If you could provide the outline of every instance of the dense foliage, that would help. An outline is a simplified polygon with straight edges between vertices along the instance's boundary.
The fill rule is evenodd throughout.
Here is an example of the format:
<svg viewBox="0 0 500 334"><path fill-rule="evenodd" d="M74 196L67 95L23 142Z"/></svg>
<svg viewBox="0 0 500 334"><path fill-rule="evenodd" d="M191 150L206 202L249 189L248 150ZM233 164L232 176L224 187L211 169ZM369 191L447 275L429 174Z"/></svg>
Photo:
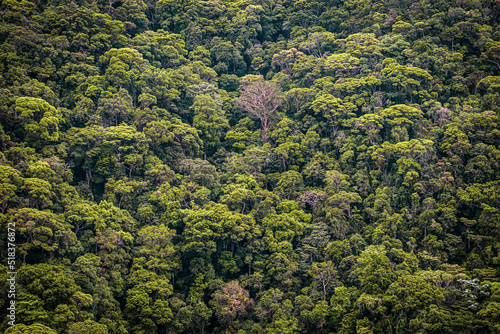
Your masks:
<svg viewBox="0 0 500 334"><path fill-rule="evenodd" d="M7 325L7 299L0 298L2 333L27 333L500 333L500 2L496 0L415 1L401 0L92 0L2 0L0 7L0 259L0 287L6 296L7 224L16 224L17 260L16 327Z"/></svg>

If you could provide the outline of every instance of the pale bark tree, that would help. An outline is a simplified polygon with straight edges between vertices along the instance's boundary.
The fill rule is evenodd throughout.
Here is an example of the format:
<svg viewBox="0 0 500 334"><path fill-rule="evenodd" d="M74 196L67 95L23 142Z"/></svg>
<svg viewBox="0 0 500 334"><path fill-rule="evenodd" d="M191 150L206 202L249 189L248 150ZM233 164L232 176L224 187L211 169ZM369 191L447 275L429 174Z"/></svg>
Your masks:
<svg viewBox="0 0 500 334"><path fill-rule="evenodd" d="M248 113L249 117L259 119L263 130L262 133L262 138L265 143L267 139L266 133L273 115L277 108L283 103L283 99L278 88L274 82L266 81L258 81L243 88L240 96L236 101L239 107Z"/></svg>

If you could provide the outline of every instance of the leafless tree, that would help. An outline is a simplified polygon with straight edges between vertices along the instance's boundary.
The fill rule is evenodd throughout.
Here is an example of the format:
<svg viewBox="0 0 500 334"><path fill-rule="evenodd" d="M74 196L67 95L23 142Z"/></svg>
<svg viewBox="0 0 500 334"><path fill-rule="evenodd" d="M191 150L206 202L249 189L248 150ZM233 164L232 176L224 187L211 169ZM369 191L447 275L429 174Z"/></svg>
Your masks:
<svg viewBox="0 0 500 334"><path fill-rule="evenodd" d="M283 103L283 99L277 86L274 82L261 80L253 83L243 88L240 96L236 101L239 107L248 113L249 117L259 119L263 128L262 136L263 142L267 141L266 133L273 114L279 106Z"/></svg>
<svg viewBox="0 0 500 334"><path fill-rule="evenodd" d="M312 206L312 210L314 214L315 205L316 206L318 202L322 201L325 197L325 193L320 191L314 190L313 191L309 191L305 192L302 196L298 198L298 201L300 201L308 204Z"/></svg>

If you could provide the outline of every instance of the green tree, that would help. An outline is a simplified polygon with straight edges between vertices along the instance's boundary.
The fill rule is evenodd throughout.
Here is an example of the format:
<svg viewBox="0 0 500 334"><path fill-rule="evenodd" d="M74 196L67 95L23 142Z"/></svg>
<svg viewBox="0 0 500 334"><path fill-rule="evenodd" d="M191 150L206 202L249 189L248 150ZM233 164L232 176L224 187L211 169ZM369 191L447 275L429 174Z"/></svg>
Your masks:
<svg viewBox="0 0 500 334"><path fill-rule="evenodd" d="M97 112L100 116L100 120L96 120L96 124L101 125L105 127L114 125L115 126L123 122L127 122L129 117L133 112L132 98L125 89L121 88L116 94L109 98L104 97L99 99L97 107ZM93 119L90 123L94 123Z"/></svg>
<svg viewBox="0 0 500 334"><path fill-rule="evenodd" d="M252 240L260 234L252 217L238 213L233 212L228 210L226 205L211 202L204 209L189 212L185 219L184 237L185 243L183 247L184 251L191 251L203 253L210 255L217 251L230 250L233 255L237 245L242 244L246 241Z"/></svg>
<svg viewBox="0 0 500 334"><path fill-rule="evenodd" d="M348 117L355 116L356 106L349 102L345 102L338 98L337 98L330 94L326 94L324 95L320 95L311 103L311 107L316 113L320 114L324 117L331 122L332 126L337 129L339 124L345 123Z"/></svg>
<svg viewBox="0 0 500 334"><path fill-rule="evenodd" d="M359 266L359 276L360 286L363 292L371 294L380 294L385 292L393 280L393 276L394 274L385 250L383 246L377 246L371 245L364 250L357 259L357 262Z"/></svg>
<svg viewBox="0 0 500 334"><path fill-rule="evenodd" d="M11 167L7 166L0 166L0 192L1 206L2 214L6 213L9 206L14 201L16 197L16 193L19 189L22 183L22 179L20 177L19 171Z"/></svg>
<svg viewBox="0 0 500 334"><path fill-rule="evenodd" d="M141 266L146 269L167 276L168 278L172 278L172 272L179 267L178 257L172 241L176 233L162 224L158 226L146 226L139 230L135 242L138 247L135 250L137 254L136 258L134 260L134 265Z"/></svg>
<svg viewBox="0 0 500 334"><path fill-rule="evenodd" d="M244 73L246 69L246 65L243 58L240 53L240 52L231 41L224 41L217 37L212 40L211 44L213 45L210 49L213 56L212 61L214 65L213 68L220 74L227 74L231 73L238 74Z"/></svg>
<svg viewBox="0 0 500 334"><path fill-rule="evenodd" d="M62 254L68 251L77 250L79 244L74 233L69 228L69 224L65 222L61 216L48 211L41 211L36 209L26 208L11 211L12 218L18 228L18 232L24 237L25 241L18 247L23 257L23 263L26 263L26 257L31 254L30 258L38 254L32 249L41 249L48 252L52 260L57 250Z"/></svg>
<svg viewBox="0 0 500 334"><path fill-rule="evenodd" d="M86 320L83 322L77 322L68 327L68 333L75 334L85 333L94 334L105 334L109 333L108 328L104 325L91 320Z"/></svg>
<svg viewBox="0 0 500 334"><path fill-rule="evenodd" d="M392 299L393 302L389 304L394 316L392 323L394 324L395 330L400 331L408 330L409 325L416 316L420 310L429 308L432 304L436 304L445 301L442 292L435 286L427 282L421 277L411 275L407 275L400 278L389 286L385 295L388 300ZM397 298L390 298L394 296Z"/></svg>
<svg viewBox="0 0 500 334"><path fill-rule="evenodd" d="M306 55L294 48L291 49L281 51L273 56L271 64L274 68L280 68L285 74L292 75L292 68L297 59Z"/></svg>
<svg viewBox="0 0 500 334"><path fill-rule="evenodd" d="M193 127L201 131L200 139L203 141L205 151L210 154L216 151L221 143L221 138L223 138L226 130L229 129L229 124L222 109L222 101L219 99L215 99L207 94L196 95L193 105L189 108L194 112Z"/></svg>
<svg viewBox="0 0 500 334"><path fill-rule="evenodd" d="M128 280L129 288L127 292L125 311L130 320L133 331L140 333L150 333L165 330L168 323L172 318L172 311L169 306L168 298L172 293L172 286L167 279L163 276L147 270L141 269L131 273Z"/></svg>
<svg viewBox="0 0 500 334"><path fill-rule="evenodd" d="M15 334L23 334L27 333L40 334L56 334L57 332L49 327L43 325L39 323L35 323L33 324L28 326L24 324L17 324L17 326L13 326L7 329L8 330L4 333Z"/></svg>
<svg viewBox="0 0 500 334"><path fill-rule="evenodd" d="M359 72L359 67L360 59L348 53L338 53L327 57L325 66L327 70L334 71L337 75L341 76L345 76L351 74L355 74Z"/></svg>
<svg viewBox="0 0 500 334"><path fill-rule="evenodd" d="M153 152L161 159L166 162L173 163L180 159L187 157L192 158L198 155L203 144L196 129L182 122L177 118L173 118L171 121L165 120L151 122L147 124L143 132L147 138L149 138L151 142L150 146Z"/></svg>
<svg viewBox="0 0 500 334"><path fill-rule="evenodd" d="M423 83L427 83L434 78L429 74L427 70L409 65L399 65L395 59L387 58L383 61L384 69L380 72L383 77L382 81L397 88L399 94L403 93L410 94L410 104L413 100L413 97L422 84Z"/></svg>
<svg viewBox="0 0 500 334"><path fill-rule="evenodd" d="M116 8L115 15L120 21L124 22L128 30L145 29L148 24L148 20L146 14L143 12L147 9L147 5L141 0L125 0L120 7Z"/></svg>
<svg viewBox="0 0 500 334"><path fill-rule="evenodd" d="M385 109L381 110L379 114L383 119L390 129L390 135L394 142L406 141L410 139L407 127L415 124L415 122L422 118L422 111L416 108L412 107L406 105L398 104ZM386 132L387 138L389 134L389 131Z"/></svg>
<svg viewBox="0 0 500 334"><path fill-rule="evenodd" d="M288 253L292 251L293 245L303 233L304 229L311 219L310 215L306 214L302 211L298 209L298 202L286 200L281 203L277 208L278 214L270 214L263 219L262 228L263 239L271 252L277 252Z"/></svg>
<svg viewBox="0 0 500 334"><path fill-rule="evenodd" d="M20 119L27 133L26 140L37 148L41 148L39 144L54 142L59 140L59 124L62 123L62 113L41 98L21 97L16 100L15 113L15 117Z"/></svg>

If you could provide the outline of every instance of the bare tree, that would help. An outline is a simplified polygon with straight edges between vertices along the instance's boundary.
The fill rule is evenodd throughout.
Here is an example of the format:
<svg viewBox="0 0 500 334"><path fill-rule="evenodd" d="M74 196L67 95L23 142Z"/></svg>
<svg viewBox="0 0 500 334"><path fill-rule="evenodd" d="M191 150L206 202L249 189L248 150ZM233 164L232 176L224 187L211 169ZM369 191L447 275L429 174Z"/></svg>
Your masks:
<svg viewBox="0 0 500 334"><path fill-rule="evenodd" d="M284 102L278 88L274 82L261 80L251 84L243 88L240 96L236 101L239 107L243 110L249 113L249 117L259 119L263 129L262 136L263 142L267 141L266 133L271 118L276 109Z"/></svg>
<svg viewBox="0 0 500 334"><path fill-rule="evenodd" d="M314 209L318 202L322 201L325 197L325 193L320 191L314 190L312 191L308 191L306 192L300 197L297 200L308 204L312 206L312 211L314 215Z"/></svg>

